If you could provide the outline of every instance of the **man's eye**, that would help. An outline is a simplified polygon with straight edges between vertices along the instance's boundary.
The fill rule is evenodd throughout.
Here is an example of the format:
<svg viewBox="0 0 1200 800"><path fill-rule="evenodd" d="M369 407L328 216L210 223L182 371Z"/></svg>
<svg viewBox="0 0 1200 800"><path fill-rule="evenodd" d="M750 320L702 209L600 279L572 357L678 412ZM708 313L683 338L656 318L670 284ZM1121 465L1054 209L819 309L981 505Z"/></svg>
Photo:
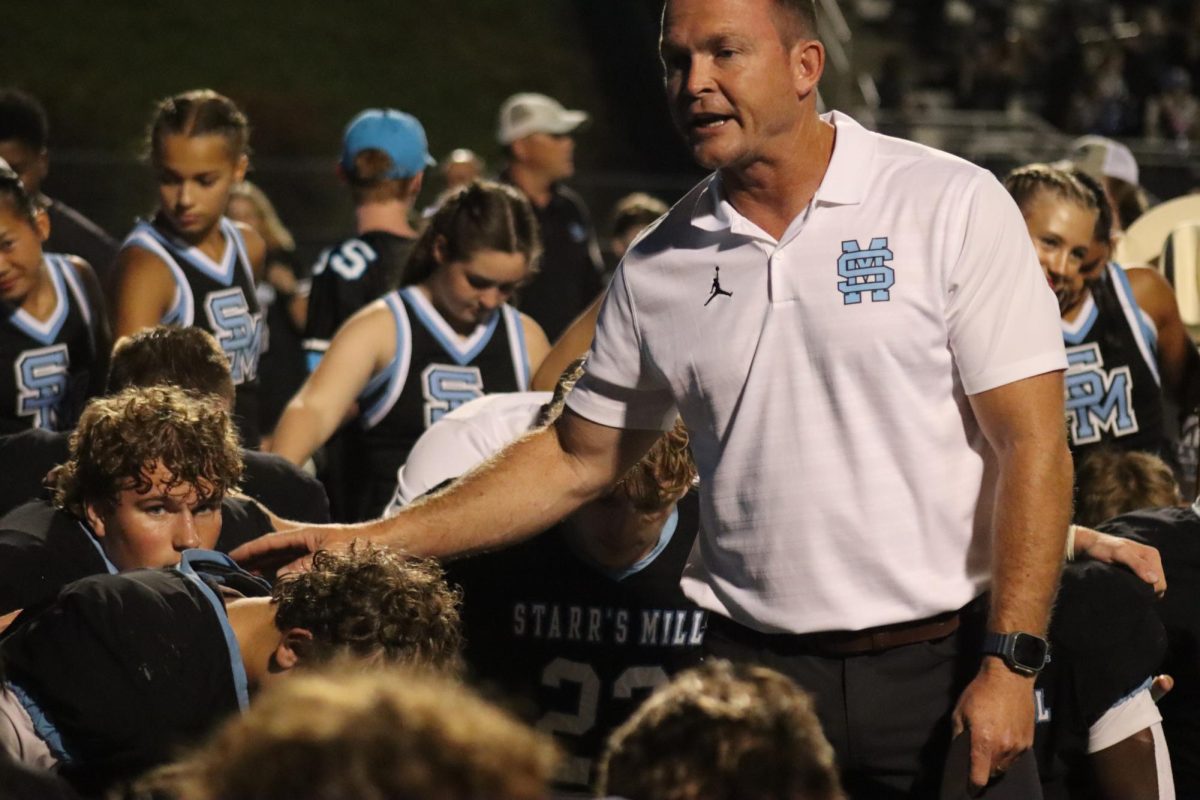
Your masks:
<svg viewBox="0 0 1200 800"><path fill-rule="evenodd" d="M207 176L203 176L197 179L198 184L203 187L210 187L215 184L217 180L215 177Z"/></svg>
<svg viewBox="0 0 1200 800"><path fill-rule="evenodd" d="M482 290L490 288L496 285L495 283L489 280L475 276L468 275L467 280L470 286L476 289Z"/></svg>

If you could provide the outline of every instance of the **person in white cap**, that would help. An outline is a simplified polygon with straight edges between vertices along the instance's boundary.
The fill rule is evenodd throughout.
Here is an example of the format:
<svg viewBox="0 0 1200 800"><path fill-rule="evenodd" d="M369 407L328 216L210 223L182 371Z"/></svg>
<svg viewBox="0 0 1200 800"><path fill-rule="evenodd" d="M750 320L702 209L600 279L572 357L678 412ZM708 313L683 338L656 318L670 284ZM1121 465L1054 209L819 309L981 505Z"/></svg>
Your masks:
<svg viewBox="0 0 1200 800"><path fill-rule="evenodd" d="M541 231L544 254L540 274L520 293L520 308L540 324L551 341L555 341L571 322L602 290L603 261L589 213L582 199L561 182L574 175L574 132L589 119L585 112L567 109L550 97L534 93L519 93L508 98L500 108L497 139L505 148L508 164L499 179L518 187L531 200Z"/></svg>
<svg viewBox="0 0 1200 800"><path fill-rule="evenodd" d="M1075 140L1069 145L1068 161L1103 186L1114 221L1114 234L1118 236L1134 222L1148 208L1148 199L1139 184L1139 169L1135 156L1127 146L1109 138L1089 134Z"/></svg>

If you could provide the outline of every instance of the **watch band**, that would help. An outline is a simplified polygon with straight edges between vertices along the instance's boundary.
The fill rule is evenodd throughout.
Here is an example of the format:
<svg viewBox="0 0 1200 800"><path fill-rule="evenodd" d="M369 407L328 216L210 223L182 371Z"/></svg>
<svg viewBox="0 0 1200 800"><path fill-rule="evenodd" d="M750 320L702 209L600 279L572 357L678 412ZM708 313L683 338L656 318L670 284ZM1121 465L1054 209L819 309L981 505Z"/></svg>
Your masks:
<svg viewBox="0 0 1200 800"><path fill-rule="evenodd" d="M1049 645L1044 638L1029 633L1019 632L1003 634L988 631L984 637L982 651L985 655L999 655L1008 667L1023 675L1037 675L1049 661Z"/></svg>

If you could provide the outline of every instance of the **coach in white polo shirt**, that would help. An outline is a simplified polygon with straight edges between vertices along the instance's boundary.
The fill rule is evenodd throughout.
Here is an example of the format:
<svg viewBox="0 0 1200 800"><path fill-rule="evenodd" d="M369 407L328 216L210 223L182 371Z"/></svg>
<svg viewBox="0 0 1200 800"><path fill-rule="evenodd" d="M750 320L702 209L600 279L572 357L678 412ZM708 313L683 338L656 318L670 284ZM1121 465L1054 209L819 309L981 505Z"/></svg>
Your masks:
<svg viewBox="0 0 1200 800"><path fill-rule="evenodd" d="M495 547L542 530L603 491L643 454L679 412L690 430L703 485L702 532L685 580L688 595L711 611L709 637L716 654L752 659L790 674L811 690L852 796L933 796L952 727L969 729L970 781L981 785L1010 766L1033 740L1033 681L1060 566L1070 506L1071 468L1064 433L1061 371L1066 367L1054 297L1043 279L1018 210L992 175L957 158L868 132L842 114L816 115L817 84L825 62L810 0L667 0L661 49L672 112L697 161L714 171L632 246L609 289L586 372L555 427L526 437L453 487L386 520L350 528L301 530L254 543L234 555L259 559L363 537L442 555ZM979 644L966 645L976 598L991 589L988 646L1005 655L981 659Z"/></svg>

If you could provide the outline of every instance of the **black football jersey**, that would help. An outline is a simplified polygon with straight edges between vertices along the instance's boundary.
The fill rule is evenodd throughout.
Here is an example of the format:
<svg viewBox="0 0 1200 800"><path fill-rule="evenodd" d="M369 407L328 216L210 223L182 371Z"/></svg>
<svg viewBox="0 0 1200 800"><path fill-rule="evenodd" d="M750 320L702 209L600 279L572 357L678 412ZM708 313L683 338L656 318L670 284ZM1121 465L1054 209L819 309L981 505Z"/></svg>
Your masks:
<svg viewBox="0 0 1200 800"><path fill-rule="evenodd" d="M1145 314L1137 305L1125 271L1118 264L1110 263L1102 280L1092 286L1089 298L1075 321L1062 323L1068 362L1065 383L1069 443L1076 462L1094 448L1102 445L1166 455L1166 447L1155 329Z"/></svg>
<svg viewBox="0 0 1200 800"><path fill-rule="evenodd" d="M347 477L343 489L351 497L350 506L356 520L380 517L395 491L396 472L421 434L436 421L460 405L489 393L528 390L530 371L520 313L505 304L465 338L458 335L415 286L386 294L383 300L394 317L396 336L396 354L387 367L373 377L359 399L359 422L347 431Z"/></svg>
<svg viewBox="0 0 1200 800"><path fill-rule="evenodd" d="M192 550L178 567L89 577L66 586L51 603L24 613L0 640L9 688L30 713L36 731L59 760L59 773L90 795L175 757L180 746L196 742L224 718L248 707L248 685L237 640L229 623L219 591L235 575L238 586L260 597L270 591L219 554ZM216 574L210 577L205 562L209 560Z"/></svg>
<svg viewBox="0 0 1200 800"><path fill-rule="evenodd" d="M88 399L101 391L105 377L102 365L107 354L98 353L99 309L93 308L75 269L64 256L46 253L43 260L56 295L56 306L47 320L39 321L25 311L0 302L0 360L5 366L0 372L0 435L35 428L57 431L72 429Z"/></svg>
<svg viewBox="0 0 1200 800"><path fill-rule="evenodd" d="M707 615L685 597L678 583L698 529L698 501L694 492L682 498L656 549L633 567L614 573L585 561L574 552L560 527L509 548L448 564L448 579L464 589L463 617L467 659L474 680L508 698L531 723L554 736L567 754L559 780L564 789L588 786L594 779L594 763L611 731L624 722L649 693L678 671L699 664Z"/></svg>
<svg viewBox="0 0 1200 800"><path fill-rule="evenodd" d="M1049 633L1051 661L1039 675L1035 685L1037 711L1034 748L1045 797L1049 800L1100 796L1092 785L1087 751L1089 730L1108 710L1147 687L1159 668L1166 649L1166 633L1155 612L1154 590L1129 571L1091 560L1069 564L1064 570Z"/></svg>
<svg viewBox="0 0 1200 800"><path fill-rule="evenodd" d="M258 429L258 365L262 347L263 319L256 293L251 264L241 233L233 222L223 217L219 222L227 246L219 264L202 252L148 222L139 222L125 240L123 247L139 247L156 255L170 271L176 285L175 301L161 320L161 324L203 328L214 336L229 359L231 372L236 389L235 418L244 443L250 447L257 447L260 437Z"/></svg>
<svg viewBox="0 0 1200 800"><path fill-rule="evenodd" d="M382 231L369 231L357 236L344 240L322 251L313 267L306 324L303 342L310 372L314 370L337 330L346 320L360 309L398 287L402 271L415 243L413 239Z"/></svg>
<svg viewBox="0 0 1200 800"><path fill-rule="evenodd" d="M1103 531L1133 539L1157 548L1162 558L1169 591L1153 605L1168 634L1168 652L1160 671L1175 678L1175 688L1158 702L1163 719L1163 728L1170 754L1177 792L1180 798L1200 797L1200 716L1195 712L1200 706L1200 514L1194 505L1189 508L1167 508L1138 511L1120 516L1098 527Z"/></svg>

